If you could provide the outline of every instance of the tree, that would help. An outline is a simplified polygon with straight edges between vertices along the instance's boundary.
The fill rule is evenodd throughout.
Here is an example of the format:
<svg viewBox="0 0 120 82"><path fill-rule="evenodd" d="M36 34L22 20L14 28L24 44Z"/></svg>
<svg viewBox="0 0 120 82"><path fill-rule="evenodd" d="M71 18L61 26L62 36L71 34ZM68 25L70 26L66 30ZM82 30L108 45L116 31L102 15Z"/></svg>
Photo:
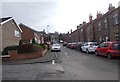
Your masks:
<svg viewBox="0 0 120 82"><path fill-rule="evenodd" d="M22 45L22 40L20 40L19 43L19 45Z"/></svg>
<svg viewBox="0 0 120 82"><path fill-rule="evenodd" d="M32 44L35 44L36 43L34 37L32 40Z"/></svg>

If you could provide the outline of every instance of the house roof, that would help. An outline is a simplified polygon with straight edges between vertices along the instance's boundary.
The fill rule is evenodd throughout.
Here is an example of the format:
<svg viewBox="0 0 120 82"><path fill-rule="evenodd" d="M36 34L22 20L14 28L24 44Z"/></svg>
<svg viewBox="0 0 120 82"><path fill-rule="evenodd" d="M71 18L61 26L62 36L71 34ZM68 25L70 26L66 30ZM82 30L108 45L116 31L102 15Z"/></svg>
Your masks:
<svg viewBox="0 0 120 82"><path fill-rule="evenodd" d="M6 17L4 18L0 18L0 23L5 21L13 17Z"/></svg>
<svg viewBox="0 0 120 82"><path fill-rule="evenodd" d="M0 24L4 24L6 21L11 20L12 17L3 17L5 18L0 18Z"/></svg>
<svg viewBox="0 0 120 82"><path fill-rule="evenodd" d="M30 27L25 25L26 24L20 23L19 26L24 26L24 27L29 29L33 31L33 32L37 32L37 31L31 28Z"/></svg>
<svg viewBox="0 0 120 82"><path fill-rule="evenodd" d="M22 32L21 28L20 28L12 17L3 17L5 18L0 18L0 25L4 25L2 24L9 22L7 21L13 20L15 24L18 28L20 31L21 32Z"/></svg>
<svg viewBox="0 0 120 82"><path fill-rule="evenodd" d="M43 31L39 31L32 29L34 28L29 28L31 27L24 25L26 24L20 23L19 26L25 26L25 28L29 29L38 34L47 34Z"/></svg>

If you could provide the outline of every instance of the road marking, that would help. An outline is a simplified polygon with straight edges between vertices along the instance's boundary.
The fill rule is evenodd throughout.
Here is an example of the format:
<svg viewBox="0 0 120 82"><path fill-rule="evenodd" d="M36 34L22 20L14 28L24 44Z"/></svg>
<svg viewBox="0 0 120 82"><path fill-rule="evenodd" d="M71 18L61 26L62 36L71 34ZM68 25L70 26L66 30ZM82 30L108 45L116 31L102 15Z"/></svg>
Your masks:
<svg viewBox="0 0 120 82"><path fill-rule="evenodd" d="M65 53L66 57L71 57L68 55L69 54L65 52L64 55Z"/></svg>

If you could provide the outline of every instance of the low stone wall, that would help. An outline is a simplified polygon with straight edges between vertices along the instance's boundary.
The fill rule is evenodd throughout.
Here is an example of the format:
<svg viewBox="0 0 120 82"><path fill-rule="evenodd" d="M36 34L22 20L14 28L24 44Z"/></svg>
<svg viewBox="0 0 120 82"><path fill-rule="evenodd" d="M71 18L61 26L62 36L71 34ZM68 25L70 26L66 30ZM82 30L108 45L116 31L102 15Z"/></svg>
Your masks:
<svg viewBox="0 0 120 82"><path fill-rule="evenodd" d="M47 51L48 50L39 50L36 52L30 53L18 54L17 51L9 51L8 54L10 55L9 60L14 60L27 59L36 58L44 56Z"/></svg>

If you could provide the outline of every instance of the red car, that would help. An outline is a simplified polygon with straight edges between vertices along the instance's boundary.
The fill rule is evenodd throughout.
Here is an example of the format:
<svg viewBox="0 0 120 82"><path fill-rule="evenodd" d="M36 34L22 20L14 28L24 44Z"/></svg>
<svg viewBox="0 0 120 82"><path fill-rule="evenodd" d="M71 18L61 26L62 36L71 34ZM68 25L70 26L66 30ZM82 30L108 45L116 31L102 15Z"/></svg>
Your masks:
<svg viewBox="0 0 120 82"><path fill-rule="evenodd" d="M110 59L113 57L118 56L116 57L120 56L120 41L117 41L113 42L104 42L99 45L96 49L95 51L95 55L101 55L106 56Z"/></svg>

